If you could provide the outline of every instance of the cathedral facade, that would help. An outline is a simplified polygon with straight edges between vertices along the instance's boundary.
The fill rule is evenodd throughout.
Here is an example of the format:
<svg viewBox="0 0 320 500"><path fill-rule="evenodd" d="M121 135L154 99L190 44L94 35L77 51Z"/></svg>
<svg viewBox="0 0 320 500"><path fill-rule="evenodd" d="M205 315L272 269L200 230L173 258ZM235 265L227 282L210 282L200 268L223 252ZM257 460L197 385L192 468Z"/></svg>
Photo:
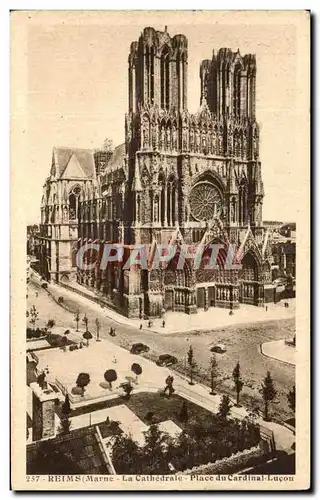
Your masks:
<svg viewBox="0 0 320 500"><path fill-rule="evenodd" d="M104 161L100 154L67 148L55 148L51 173L45 184L42 204L43 266L45 276L70 286L76 281L78 287L95 291L97 298L130 317L158 317L168 310L184 311L189 314L212 307L238 308L241 303L261 306L272 298L269 234L262 224L262 208L264 193L259 156L259 127L256 120L256 60L253 54L245 55L223 48L200 64L201 103L197 113L189 114L187 101L188 77L188 42L184 35L171 35L145 27L139 39L131 44L128 62L128 112L125 118L125 143L115 148L111 157ZM177 269L177 256L159 269L148 270L138 269L124 270L118 266L109 266L104 270L85 271L76 267L75 254L85 242L105 243L116 242L128 247L139 243L154 248L160 244L177 244L177 255L182 244L203 245L207 249L199 267L195 268L192 261L186 261L183 269ZM228 269L221 265L216 269L207 269L205 263L209 256L209 244L218 243L227 248L231 243L239 247L243 256L241 270Z"/></svg>

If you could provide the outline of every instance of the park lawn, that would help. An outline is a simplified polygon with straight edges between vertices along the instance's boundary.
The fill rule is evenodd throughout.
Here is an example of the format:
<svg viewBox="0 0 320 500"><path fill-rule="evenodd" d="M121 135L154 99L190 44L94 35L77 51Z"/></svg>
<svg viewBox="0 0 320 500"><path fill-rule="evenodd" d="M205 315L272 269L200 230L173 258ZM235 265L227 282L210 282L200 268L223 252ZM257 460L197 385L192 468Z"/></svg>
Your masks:
<svg viewBox="0 0 320 500"><path fill-rule="evenodd" d="M295 332L295 318L290 318L249 324L229 325L206 332L198 333L174 334L155 339L154 344L160 342L165 346L162 352L168 352L178 358L178 364L171 367L184 375L188 376L188 369L185 358L189 345L193 346L195 360L197 365L195 380L210 386L209 363L211 355L210 348L215 344L222 343L226 345L228 351L224 354L216 354L219 374L217 388L218 393L225 393L235 398L234 384L232 378L232 372L237 362L240 362L242 377L245 383L241 396L241 401L244 406L264 408L260 392L261 384L268 370L270 371L278 394L275 402L272 406L272 414L280 420L292 417L294 413L290 409L287 402L287 392L295 383L295 367L286 363L264 356L261 352L261 344L268 341L282 339L293 336ZM143 355L154 360L157 358L153 348L150 352Z"/></svg>
<svg viewBox="0 0 320 500"><path fill-rule="evenodd" d="M174 394L170 397L165 396L164 394L159 392L160 393L142 393L134 394L126 404L146 425L150 425L150 423L159 423L168 420L173 420L179 427L183 428L184 424L179 419L179 414L183 403L186 402L188 414L188 425L192 422L197 422L199 423L211 417L212 413L200 406L184 399L184 398L178 395ZM154 413L152 420L147 420L146 417L149 412Z"/></svg>
<svg viewBox="0 0 320 500"><path fill-rule="evenodd" d="M109 408L120 405L125 405L134 413L147 425L154 423L159 423L168 420L172 420L183 429L184 425L179 421L179 414L183 403L185 399L178 395L174 394L169 398L160 392L141 392L143 393L132 394L129 399L124 397L120 397L84 406L71 411L70 418L87 413L91 413L102 409ZM211 417L212 413L205 409L187 400L188 420L188 425L192 422L201 422ZM154 415L152 420L147 420L146 415L151 411ZM60 414L61 406L57 409L57 413Z"/></svg>

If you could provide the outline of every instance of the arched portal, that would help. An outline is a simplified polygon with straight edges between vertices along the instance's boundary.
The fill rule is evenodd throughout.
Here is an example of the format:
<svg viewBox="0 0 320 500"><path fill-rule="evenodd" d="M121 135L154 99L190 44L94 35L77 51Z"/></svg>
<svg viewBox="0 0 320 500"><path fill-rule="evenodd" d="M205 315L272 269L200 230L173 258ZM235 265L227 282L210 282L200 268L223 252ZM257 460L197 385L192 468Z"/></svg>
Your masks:
<svg viewBox="0 0 320 500"><path fill-rule="evenodd" d="M186 261L182 269L178 269L179 253L170 262L164 272L163 282L164 286L164 306L165 310L170 310L187 312L191 312L192 307L195 305L194 290L191 267Z"/></svg>
<svg viewBox="0 0 320 500"><path fill-rule="evenodd" d="M242 268L239 272L239 278L241 283L240 288L240 301L247 304L257 305L258 304L260 292L259 291L259 283L260 271L258 262L256 256L250 251L244 255L241 262Z"/></svg>
<svg viewBox="0 0 320 500"><path fill-rule="evenodd" d="M229 269L226 264L227 260L227 254L228 250L226 244L219 249L208 245L204 251L198 268L195 272L196 276L197 300L197 306L206 310L211 307L221 307L233 309L238 306L238 302L237 270ZM224 245L221 241L216 240L213 244L220 245Z"/></svg>

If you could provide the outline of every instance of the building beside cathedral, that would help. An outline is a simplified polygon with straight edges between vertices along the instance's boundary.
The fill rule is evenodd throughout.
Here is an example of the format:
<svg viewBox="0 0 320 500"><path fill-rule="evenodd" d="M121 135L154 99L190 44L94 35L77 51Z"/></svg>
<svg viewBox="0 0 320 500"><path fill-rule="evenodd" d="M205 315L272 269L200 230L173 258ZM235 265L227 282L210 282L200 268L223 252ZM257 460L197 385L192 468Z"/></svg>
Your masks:
<svg viewBox="0 0 320 500"><path fill-rule="evenodd" d="M264 193L259 156L259 128L256 118L256 60L253 54L245 55L223 48L200 64L201 100L199 110L193 115L188 110L188 41L182 33L171 37L168 32L145 27L138 41L132 42L128 60L128 112L125 118L125 143L115 148L111 156L92 151L68 148L54 148L50 175L46 180L41 208L41 269L45 277L81 291L94 290L98 300L131 317L157 317L167 310L183 311L189 314L211 307L237 308L242 303L260 306L274 299L275 290L271 283L271 256L269 234L262 222L262 209ZM175 257L164 267L150 271L139 269L124 270L116 265L103 270L85 271L76 267L76 252L85 242L117 242L127 246L141 243L153 247L170 243L178 245L222 243L226 248L231 242L242 248L242 270L225 269L222 265L217 269L204 269L210 251L205 251L200 267L195 269L192 262L186 261L183 269L177 269Z"/></svg>

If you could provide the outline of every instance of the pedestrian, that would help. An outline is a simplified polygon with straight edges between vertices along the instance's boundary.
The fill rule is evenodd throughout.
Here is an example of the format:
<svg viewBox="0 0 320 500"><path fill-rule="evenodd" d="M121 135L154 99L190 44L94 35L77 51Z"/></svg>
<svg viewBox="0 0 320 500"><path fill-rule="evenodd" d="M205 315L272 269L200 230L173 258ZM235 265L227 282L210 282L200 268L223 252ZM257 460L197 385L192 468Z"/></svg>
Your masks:
<svg viewBox="0 0 320 500"><path fill-rule="evenodd" d="M142 330L143 326L141 322L140 325L140 330Z"/></svg>
<svg viewBox="0 0 320 500"><path fill-rule="evenodd" d="M162 322L162 327L165 328L165 324L166 324L164 319Z"/></svg>
<svg viewBox="0 0 320 500"><path fill-rule="evenodd" d="M268 306L265 307L266 313L268 310Z"/></svg>
<svg viewBox="0 0 320 500"><path fill-rule="evenodd" d="M113 358L113 363L115 363L116 365L117 361L117 360L115 356Z"/></svg>
<svg viewBox="0 0 320 500"><path fill-rule="evenodd" d="M38 292L35 292L36 296L37 298L38 296Z"/></svg>
<svg viewBox="0 0 320 500"><path fill-rule="evenodd" d="M150 319L148 322L148 328L151 328L152 324Z"/></svg>

